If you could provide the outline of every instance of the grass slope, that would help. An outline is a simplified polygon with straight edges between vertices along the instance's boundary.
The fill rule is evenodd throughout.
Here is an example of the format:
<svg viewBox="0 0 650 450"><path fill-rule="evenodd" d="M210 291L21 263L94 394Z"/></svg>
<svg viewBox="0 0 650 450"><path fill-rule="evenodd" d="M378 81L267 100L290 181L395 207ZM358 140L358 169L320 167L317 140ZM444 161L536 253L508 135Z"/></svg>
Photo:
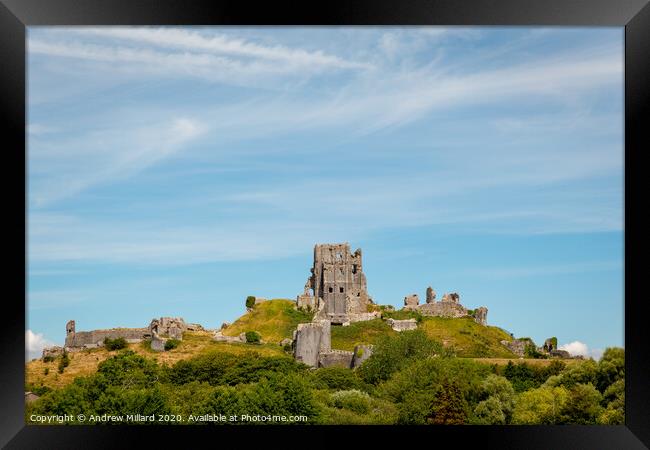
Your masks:
<svg viewBox="0 0 650 450"><path fill-rule="evenodd" d="M429 336L441 342L446 346L453 346L460 357L488 358L511 358L515 355L502 345L500 341L505 340L511 341L512 337L500 328L492 326L484 326L477 323L471 318L459 318L425 317L419 325Z"/></svg>
<svg viewBox="0 0 650 450"><path fill-rule="evenodd" d="M256 331L260 334L263 341L269 343L278 343L283 339L288 338L292 338L293 332L299 323L306 323L312 320L313 314L300 311L295 308L295 301L284 299L272 299L254 306L251 312L246 313L225 329L222 333L227 336L236 336L243 332L252 331Z"/></svg>
<svg viewBox="0 0 650 450"><path fill-rule="evenodd" d="M331 348L352 351L357 344L374 344L383 336L398 334L384 320L380 319L374 319L374 320L352 323L348 326L331 326Z"/></svg>

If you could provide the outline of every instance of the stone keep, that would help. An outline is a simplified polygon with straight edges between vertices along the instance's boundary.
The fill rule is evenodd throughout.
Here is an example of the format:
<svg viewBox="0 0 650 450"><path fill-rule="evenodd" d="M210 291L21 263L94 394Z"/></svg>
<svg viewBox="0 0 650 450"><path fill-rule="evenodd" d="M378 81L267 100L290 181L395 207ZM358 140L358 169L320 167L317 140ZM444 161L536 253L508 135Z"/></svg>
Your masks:
<svg viewBox="0 0 650 450"><path fill-rule="evenodd" d="M304 293L297 298L297 307L310 307L319 311L317 318L326 319L335 324L348 323L352 314L362 314L368 312L367 305L373 303L367 293L367 286L365 274L363 273L361 248L351 253L349 243L341 244L317 244L314 248L314 258L310 276L305 284Z"/></svg>

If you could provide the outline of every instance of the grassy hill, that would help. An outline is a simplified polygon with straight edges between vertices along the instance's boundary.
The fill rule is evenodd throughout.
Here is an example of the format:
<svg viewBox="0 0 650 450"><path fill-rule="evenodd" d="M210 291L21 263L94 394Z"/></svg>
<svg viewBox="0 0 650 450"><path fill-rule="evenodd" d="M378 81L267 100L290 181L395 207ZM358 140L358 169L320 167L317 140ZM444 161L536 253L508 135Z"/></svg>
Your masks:
<svg viewBox="0 0 650 450"><path fill-rule="evenodd" d="M128 344L128 348L139 354L163 364L172 365L178 361L199 355L214 352L238 354L253 351L263 356L275 356L285 354L278 344L250 344L217 342L213 340L213 334L209 332L185 332L179 346L172 350L164 352L153 352L146 342ZM41 360L32 360L26 364L26 383L53 388L60 388L72 382L76 377L94 374L99 363L117 354L119 350L109 351L104 348L96 348L69 353L70 363L63 373L58 373L59 358L47 363Z"/></svg>
<svg viewBox="0 0 650 450"><path fill-rule="evenodd" d="M270 343L277 343L286 338L291 338L294 331L299 323L311 322L314 314L301 311L295 309L295 301L284 299L272 299L254 306L253 310L243 315L228 327L222 331L225 336L236 336L243 332L254 331L260 333L263 341Z"/></svg>
<svg viewBox="0 0 650 450"><path fill-rule="evenodd" d="M215 342L210 332L186 332L179 347L167 352L153 352L146 343L129 344L129 349L163 364L171 365L178 361L209 352L224 352L237 354L253 351L265 356L285 354L278 343L285 338L290 338L299 323L311 322L313 314L294 309L295 302L287 299L274 299L259 304L222 331L224 335L235 336L248 331L258 331L265 343L261 345ZM512 340L511 336L498 327L479 325L470 318L455 319L435 317L420 317L418 327L446 346L452 346L459 357L474 358L490 358L504 360L519 359L499 342L502 340ZM70 353L70 364L61 375L57 370L58 360L47 362L35 360L26 364L27 382L54 388L63 386L71 382L75 377L94 373L99 363L118 352L99 348ZM369 321L353 323L349 326L332 326L332 348L352 351L357 344L374 344L383 336L394 336L398 333L391 329L385 320L377 319ZM386 314L398 319L408 318L413 314L404 310Z"/></svg>

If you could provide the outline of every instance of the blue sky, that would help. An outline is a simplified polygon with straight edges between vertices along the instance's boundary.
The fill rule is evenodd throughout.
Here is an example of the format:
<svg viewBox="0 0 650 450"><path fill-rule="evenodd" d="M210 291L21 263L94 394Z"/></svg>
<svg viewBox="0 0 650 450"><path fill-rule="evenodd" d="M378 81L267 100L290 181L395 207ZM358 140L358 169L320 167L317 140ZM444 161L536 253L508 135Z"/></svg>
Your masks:
<svg viewBox="0 0 650 450"><path fill-rule="evenodd" d="M308 276L314 243L345 242L363 249L369 292L377 303L402 306L405 294L423 293L429 284L440 294L457 291L466 307L488 306L488 322L540 343L552 335L573 351L595 355L608 346L623 346L623 28L421 27L190 27L184 28L30 27L28 31L28 354L33 357L46 344L63 344L66 320L76 319L78 330L146 326L153 317L173 315L214 328L241 315L246 295L296 298Z"/></svg>

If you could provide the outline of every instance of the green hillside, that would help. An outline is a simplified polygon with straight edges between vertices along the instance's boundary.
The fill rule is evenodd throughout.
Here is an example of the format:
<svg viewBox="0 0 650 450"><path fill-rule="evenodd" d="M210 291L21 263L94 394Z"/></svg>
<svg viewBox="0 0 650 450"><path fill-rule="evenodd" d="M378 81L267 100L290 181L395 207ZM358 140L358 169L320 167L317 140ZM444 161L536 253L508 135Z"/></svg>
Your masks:
<svg viewBox="0 0 650 450"><path fill-rule="evenodd" d="M503 340L513 340L510 335L498 327L480 325L470 318L420 317L419 328L423 329L429 336L448 346L453 347L459 356L481 358L485 357L500 358L515 357L512 353L499 342ZM283 299L275 299L258 304L249 312L243 315L222 332L226 336L234 336L247 331L258 331L265 342L276 343L285 338L290 338L299 323L310 322L313 315L294 309L295 301ZM348 326L332 326L332 348L343 350L353 350L356 344L374 344L382 336L393 335L397 333L382 319L353 323ZM420 315L404 311L397 311L387 314L397 319L404 319Z"/></svg>
<svg viewBox="0 0 650 450"><path fill-rule="evenodd" d="M299 323L306 323L312 320L314 314L301 311L295 309L295 301L286 299L272 299L254 306L251 312L247 312L222 331L225 336L236 336L243 332L254 331L260 333L263 341L271 343L279 343L282 339L291 338L294 331Z"/></svg>

